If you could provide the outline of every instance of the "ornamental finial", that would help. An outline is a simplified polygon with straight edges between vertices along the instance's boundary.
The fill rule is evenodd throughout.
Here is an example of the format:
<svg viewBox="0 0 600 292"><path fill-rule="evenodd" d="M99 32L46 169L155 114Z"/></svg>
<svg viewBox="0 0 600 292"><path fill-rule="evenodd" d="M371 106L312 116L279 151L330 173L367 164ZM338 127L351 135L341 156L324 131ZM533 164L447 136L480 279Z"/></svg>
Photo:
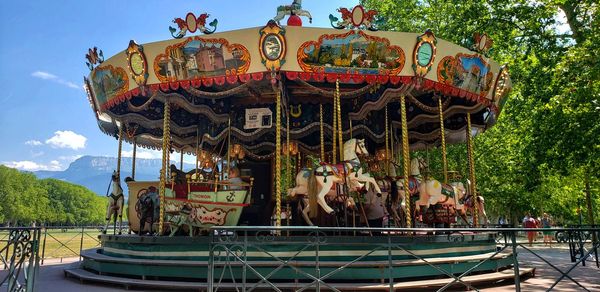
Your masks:
<svg viewBox="0 0 600 292"><path fill-rule="evenodd" d="M88 53L84 57L89 61L86 64L90 70L90 71L93 70L95 65L98 64L98 65L104 62L104 58L102 50L98 50L97 47L95 47L88 49Z"/></svg>
<svg viewBox="0 0 600 292"><path fill-rule="evenodd" d="M329 17L332 27L339 29L365 29L373 31L376 31L381 24L382 26L382 19L375 19L378 12L374 10L370 10L366 11L362 5L356 5L351 11L346 8L340 7L337 11L341 13L341 20L331 14L330 13Z"/></svg>
<svg viewBox="0 0 600 292"><path fill-rule="evenodd" d="M173 38L178 39L184 37L188 31L192 33L199 31L205 34L210 34L215 33L218 22L216 18L208 24L210 26L214 28L210 31L206 26L207 19L211 14L204 13L200 14L197 18L191 11L186 15L185 20L181 18L176 18L172 21L178 25L179 32L175 33L177 29L170 26L169 25L169 29Z"/></svg>

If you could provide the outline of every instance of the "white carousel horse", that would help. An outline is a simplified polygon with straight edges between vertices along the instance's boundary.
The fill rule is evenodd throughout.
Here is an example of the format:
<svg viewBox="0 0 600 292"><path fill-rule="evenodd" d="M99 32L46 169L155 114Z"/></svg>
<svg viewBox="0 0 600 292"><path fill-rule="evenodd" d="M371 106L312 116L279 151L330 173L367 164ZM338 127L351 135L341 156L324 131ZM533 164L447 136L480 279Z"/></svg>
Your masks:
<svg viewBox="0 0 600 292"><path fill-rule="evenodd" d="M464 205L469 209L472 209L477 208L478 212L478 217L482 215L483 215L484 222L489 225L490 223L489 219L485 210L485 204L483 196L477 195L474 200L472 194L467 194L462 201L463 201ZM467 182L469 184L471 183L468 179Z"/></svg>
<svg viewBox="0 0 600 292"><path fill-rule="evenodd" d="M429 179L426 181L419 184L419 200L417 201L416 208L418 212L423 205L427 209L431 205L440 204L438 203L449 205L459 212L459 214L466 223L466 208L478 208L479 214L483 215L485 220L489 225L489 221L484 206L484 201L482 196L477 196L475 201L471 198L473 197L467 194L467 190L462 182L454 182L450 184L444 184L434 179ZM427 167L425 162L414 157L411 161L411 167L413 174L417 174L416 177L420 177L419 168Z"/></svg>
<svg viewBox="0 0 600 292"><path fill-rule="evenodd" d="M335 184L342 184L346 183L349 186L355 186L359 183L367 183L367 187L372 186L378 195L382 193L374 178L364 173L358 155L369 155L365 146L364 139L359 140L354 138L345 142L343 150L345 161L338 164L323 164L310 173L309 179L307 184L308 188L310 212L311 217L315 217L317 213L317 204L321 206L326 213L330 214L334 211L325 201L325 196Z"/></svg>
<svg viewBox="0 0 600 292"><path fill-rule="evenodd" d="M282 20L286 15L290 15L305 16L309 18L309 22L312 23L312 17L309 11L305 10L302 9L302 0L294 0L291 5L284 5L278 6L277 11L277 15L272 19L275 21L279 24L280 20Z"/></svg>
<svg viewBox="0 0 600 292"><path fill-rule="evenodd" d="M308 179L312 171L308 168L303 168L298 174L296 178L296 187L288 189L288 196L292 199L299 198L299 206L303 218L308 225L315 226L309 216L310 204L308 194ZM357 205L352 197L348 197L344 199L347 208L352 209ZM327 194L328 197L332 198L337 196L336 191L331 189ZM357 188L362 188L362 185L358 185ZM331 199L332 202L335 199Z"/></svg>
<svg viewBox="0 0 600 292"><path fill-rule="evenodd" d="M106 223L103 232L105 235L111 218L114 216L114 226L113 231L116 235L117 215L119 222L118 234L120 235L122 232L122 216L124 201L123 190L120 184L119 174L115 171L114 171L111 178L112 187L112 191L109 196L107 193L108 200L108 204L106 214Z"/></svg>

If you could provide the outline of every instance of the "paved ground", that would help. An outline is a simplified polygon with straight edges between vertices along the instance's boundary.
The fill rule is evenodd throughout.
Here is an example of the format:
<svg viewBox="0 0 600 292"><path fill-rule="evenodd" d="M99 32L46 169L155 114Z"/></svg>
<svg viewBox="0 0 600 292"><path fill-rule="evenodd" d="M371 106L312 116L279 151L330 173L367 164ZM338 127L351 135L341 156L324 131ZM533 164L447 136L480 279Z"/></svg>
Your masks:
<svg viewBox="0 0 600 292"><path fill-rule="evenodd" d="M521 283L521 291L546 291L561 275L560 273L531 253L519 247L518 251L519 261L523 266L536 268L535 278L524 279ZM580 265L573 270L569 275L590 291L600 291L600 268L595 267L595 262L587 262L585 267ZM568 269L574 264L570 262L568 245L564 245L558 246L554 245L553 248L539 246L531 248L534 252L539 253L545 259L557 267L564 271ZM582 291L584 290L568 279L563 279L560 283L555 286L553 291ZM515 291L515 285L511 283L501 287L492 287L480 289L482 291Z"/></svg>
<svg viewBox="0 0 600 292"><path fill-rule="evenodd" d="M57 292L73 292L77 291L92 292L125 291L125 289L119 286L110 286L87 283L83 284L76 280L71 278L65 278L63 271L66 268L78 264L78 258L63 259L64 262L47 260L44 266L41 267L37 285L38 291ZM522 291L543 291L550 287L561 274L555 270L538 258L523 249L518 249L521 266L536 267L536 277L522 280L521 285ZM585 287L591 291L600 291L600 268L596 267L594 262L588 262L585 267L579 266L570 274L574 279L578 281ZM539 252L543 257L558 267L564 270L570 268L572 264L569 259L568 246L555 246L551 248L540 246L531 248L536 252ZM582 289L569 280L565 279L555 287L555 291L582 291ZM515 286L511 283L506 283L500 286L486 287L476 286L482 291L515 291ZM0 270L0 279L4 278L6 271ZM0 291L6 289L6 287L0 287ZM71 264L66 262L71 260Z"/></svg>

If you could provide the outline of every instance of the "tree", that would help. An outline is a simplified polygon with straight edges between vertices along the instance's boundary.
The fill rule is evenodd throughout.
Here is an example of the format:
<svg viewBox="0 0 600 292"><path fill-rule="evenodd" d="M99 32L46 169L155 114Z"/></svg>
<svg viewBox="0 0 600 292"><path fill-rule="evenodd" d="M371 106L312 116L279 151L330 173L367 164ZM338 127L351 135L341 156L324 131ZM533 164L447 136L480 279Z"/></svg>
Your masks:
<svg viewBox="0 0 600 292"><path fill-rule="evenodd" d="M50 224L94 224L103 222L106 199L98 196L84 187L53 179L38 180L33 174L21 172L4 166L0 166L0 222L5 222L14 225L29 225L34 222L40 223L44 222Z"/></svg>
<svg viewBox="0 0 600 292"><path fill-rule="evenodd" d="M554 0L532 1L513 0L503 1L418 1L362 0L367 9L376 9L388 21L381 29L423 33L428 27L439 37L466 47L473 32L486 32L494 41L493 60L508 64L514 87L496 125L485 133L475 138L476 164L478 187L496 214L511 212L515 219L527 210L538 214L547 210L567 220L574 220L577 197L583 196L582 190L586 179L597 187L600 170L600 25L598 18L599 4L595 1ZM567 31L559 30L557 21L563 13L566 17Z"/></svg>

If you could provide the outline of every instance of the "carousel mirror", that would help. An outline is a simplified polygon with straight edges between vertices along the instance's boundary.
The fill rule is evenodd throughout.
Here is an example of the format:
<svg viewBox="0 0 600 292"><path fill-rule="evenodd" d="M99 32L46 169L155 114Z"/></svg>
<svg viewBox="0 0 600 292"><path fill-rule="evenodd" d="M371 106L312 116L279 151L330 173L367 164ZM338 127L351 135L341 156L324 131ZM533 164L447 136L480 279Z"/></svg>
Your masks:
<svg viewBox="0 0 600 292"><path fill-rule="evenodd" d="M352 19L353 25L358 27L359 26L362 24L364 17L364 10L362 6L358 5L357 7L356 5L352 11Z"/></svg>

